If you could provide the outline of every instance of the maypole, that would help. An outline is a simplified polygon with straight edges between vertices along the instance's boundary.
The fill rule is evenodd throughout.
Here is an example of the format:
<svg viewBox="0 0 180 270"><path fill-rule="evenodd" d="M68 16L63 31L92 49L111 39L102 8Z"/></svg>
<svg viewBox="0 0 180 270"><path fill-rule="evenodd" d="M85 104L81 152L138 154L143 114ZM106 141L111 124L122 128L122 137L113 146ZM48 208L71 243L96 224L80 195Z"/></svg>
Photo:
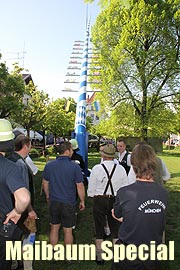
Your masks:
<svg viewBox="0 0 180 270"><path fill-rule="evenodd" d="M86 130L86 102L87 82L87 76L88 56L88 52L89 34L89 30L90 24L89 21L86 27L86 34L84 43L83 58L82 62L80 79L77 104L76 112L75 129L75 138L77 139L79 147L79 153L83 158L85 162L86 166L86 170L87 172L88 164L88 136Z"/></svg>

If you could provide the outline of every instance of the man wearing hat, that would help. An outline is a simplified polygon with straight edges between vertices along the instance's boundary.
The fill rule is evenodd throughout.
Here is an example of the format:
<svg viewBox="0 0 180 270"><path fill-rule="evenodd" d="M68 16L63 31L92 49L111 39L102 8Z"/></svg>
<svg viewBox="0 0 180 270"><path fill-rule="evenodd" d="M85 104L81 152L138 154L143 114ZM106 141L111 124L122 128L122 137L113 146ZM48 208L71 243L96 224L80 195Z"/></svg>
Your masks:
<svg viewBox="0 0 180 270"><path fill-rule="evenodd" d="M16 224L20 218L22 214L30 203L30 196L23 179L20 168L16 164L9 160L5 158L5 153L13 151L14 145L14 135L12 131L12 127L9 121L5 119L0 119L0 169L1 167L0 174L0 266L1 270L9 270L11 266L11 261L6 259L6 241L13 240L13 236L16 229ZM13 206L12 196L14 196L15 202L15 206Z"/></svg>
<svg viewBox="0 0 180 270"><path fill-rule="evenodd" d="M76 139L71 139L69 142L71 143L73 151L73 153L71 157L72 162L73 161L80 166L83 177L83 181L85 185L88 185L88 182L85 171L85 163L81 155L77 153L79 150L79 148L78 143Z"/></svg>
<svg viewBox="0 0 180 270"><path fill-rule="evenodd" d="M76 152L80 150L79 149L78 143L76 139L71 139L70 142L72 146L73 152L71 159L72 160L80 166L83 172L84 172L85 168L85 164L83 159L81 155Z"/></svg>
<svg viewBox="0 0 180 270"><path fill-rule="evenodd" d="M101 249L101 245L103 241L104 233L104 228L106 216L107 218L114 244L117 239L118 235L119 223L114 220L111 213L117 192L120 188L129 184L125 169L120 165L114 162L115 152L115 148L113 144L109 144L103 147L103 162L100 164L94 166L91 173L87 192L89 197L93 197L93 214L95 226L96 248L96 262L100 265L104 263L101 256L102 251Z"/></svg>

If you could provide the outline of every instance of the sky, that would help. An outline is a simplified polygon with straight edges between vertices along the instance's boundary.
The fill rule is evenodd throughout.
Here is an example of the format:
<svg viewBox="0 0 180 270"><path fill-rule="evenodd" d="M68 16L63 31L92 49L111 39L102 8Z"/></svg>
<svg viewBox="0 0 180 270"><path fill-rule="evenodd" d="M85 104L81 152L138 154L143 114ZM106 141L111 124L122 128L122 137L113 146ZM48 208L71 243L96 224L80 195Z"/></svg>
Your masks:
<svg viewBox="0 0 180 270"><path fill-rule="evenodd" d="M34 82L38 89L48 93L51 99L55 99L70 96L76 98L78 94L62 92L61 90L65 88L64 80L68 79L64 77L68 71L69 62L75 40L85 40L86 20L86 14L87 6L83 0L32 0L28 1L20 0L7 0L1 2L0 31L0 53L3 55L1 61L5 61L10 72L12 67L12 63L18 62L20 67L23 67L26 71L23 73L30 73ZM98 0L95 0L93 4L88 4L88 17L90 17L91 25L93 25L100 10L97 4Z"/></svg>

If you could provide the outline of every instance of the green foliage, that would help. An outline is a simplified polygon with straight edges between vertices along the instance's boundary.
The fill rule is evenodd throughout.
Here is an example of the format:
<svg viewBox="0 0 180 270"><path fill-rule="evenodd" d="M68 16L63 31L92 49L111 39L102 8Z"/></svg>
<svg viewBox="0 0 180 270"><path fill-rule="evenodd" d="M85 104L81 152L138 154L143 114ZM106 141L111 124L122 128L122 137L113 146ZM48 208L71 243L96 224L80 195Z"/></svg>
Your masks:
<svg viewBox="0 0 180 270"><path fill-rule="evenodd" d="M95 1L93 0L84 0L85 3L93 3Z"/></svg>
<svg viewBox="0 0 180 270"><path fill-rule="evenodd" d="M136 119L138 119L140 132L143 139L152 134L155 134L158 129L160 118L164 124L167 119L164 112L169 109L163 105L169 103L173 109L174 98L180 93L180 86L179 75L180 71L179 60L179 41L180 26L179 1L130 1L130 7L124 7L119 0L112 0L107 9L103 10L98 17L92 32L92 39L95 46L100 52L100 57L99 59L101 67L102 95L107 107L111 106L111 111L113 107L126 101L134 107L132 118L136 115ZM162 123L159 135L165 132L165 127ZM156 117L158 111L162 108L163 112L158 113L159 117ZM174 114L169 112L168 116ZM156 123L153 119L156 118Z"/></svg>
<svg viewBox="0 0 180 270"><path fill-rule="evenodd" d="M18 110L20 110L22 106L22 99L25 89L23 79L20 73L21 69L17 68L17 66L14 67L14 71L10 74L5 64L1 62L0 65L0 118L4 118L9 117L14 113L18 112ZM1 54L0 56L0 61L1 59Z"/></svg>
<svg viewBox="0 0 180 270"><path fill-rule="evenodd" d="M49 100L48 95L43 92L44 91L39 91L35 85L31 82L25 87L26 91L25 94L23 98L23 109L18 111L18 113L14 114L13 115L13 119L14 121L22 126L27 129L27 132L31 131L29 130L31 129L35 130L40 129L42 123L47 112L46 111L46 104L47 106Z"/></svg>
<svg viewBox="0 0 180 270"><path fill-rule="evenodd" d="M40 155L40 153L38 149L32 148L31 147L30 156L32 158L41 156Z"/></svg>
<svg viewBox="0 0 180 270"><path fill-rule="evenodd" d="M92 126L93 128L92 122L92 118L88 116L86 118L86 129L88 132L92 132Z"/></svg>
<svg viewBox="0 0 180 270"><path fill-rule="evenodd" d="M174 119L175 122L174 127L174 133L177 134L175 133L180 133L180 95L176 96L176 97L174 101L175 101L175 109L176 113Z"/></svg>
<svg viewBox="0 0 180 270"><path fill-rule="evenodd" d="M66 99L58 99L56 100L51 102L48 106L46 120L46 128L47 132L52 133L56 136L55 137L65 136L69 136L71 132L74 128L75 117L75 113L74 111L70 111L66 112L65 107L66 103Z"/></svg>
<svg viewBox="0 0 180 270"><path fill-rule="evenodd" d="M45 149L46 151L45 150L45 155L47 155L51 156L55 154L55 150L54 146L55 145L51 146Z"/></svg>
<svg viewBox="0 0 180 270"><path fill-rule="evenodd" d="M132 136L134 131L133 127L135 122L137 123L137 120L135 120L135 114L133 117L133 114L134 110L132 105L125 102L118 105L117 105L113 108L111 112L109 110L109 115L110 116L106 115L106 118L101 121L100 122L96 127L95 125L96 133L98 133L102 135L102 136L106 136L112 138L116 138L122 136ZM137 131L136 134L137 136Z"/></svg>
<svg viewBox="0 0 180 270"><path fill-rule="evenodd" d="M170 134L175 132L176 118L176 113L171 110L172 109L167 108L165 104L161 104L159 107L153 110L150 116L149 123L149 130L148 132L149 136L156 137L160 137L167 138Z"/></svg>
<svg viewBox="0 0 180 270"><path fill-rule="evenodd" d="M98 5L102 8L103 8L107 7L110 3L111 2L113 1L111 0L99 0ZM120 1L122 6L129 7L129 2L131 1L127 0L122 0ZM92 3L95 1L93 0L84 0L85 3Z"/></svg>

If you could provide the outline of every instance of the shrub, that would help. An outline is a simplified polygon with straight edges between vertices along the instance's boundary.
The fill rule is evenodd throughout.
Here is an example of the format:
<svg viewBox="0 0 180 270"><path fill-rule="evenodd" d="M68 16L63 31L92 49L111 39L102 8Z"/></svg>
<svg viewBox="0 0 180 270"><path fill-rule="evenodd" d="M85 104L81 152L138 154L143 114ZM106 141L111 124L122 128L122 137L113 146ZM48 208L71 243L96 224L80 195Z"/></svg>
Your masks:
<svg viewBox="0 0 180 270"><path fill-rule="evenodd" d="M30 154L29 154L31 158L39 157L40 155L40 154L39 150L35 148L31 148Z"/></svg>

